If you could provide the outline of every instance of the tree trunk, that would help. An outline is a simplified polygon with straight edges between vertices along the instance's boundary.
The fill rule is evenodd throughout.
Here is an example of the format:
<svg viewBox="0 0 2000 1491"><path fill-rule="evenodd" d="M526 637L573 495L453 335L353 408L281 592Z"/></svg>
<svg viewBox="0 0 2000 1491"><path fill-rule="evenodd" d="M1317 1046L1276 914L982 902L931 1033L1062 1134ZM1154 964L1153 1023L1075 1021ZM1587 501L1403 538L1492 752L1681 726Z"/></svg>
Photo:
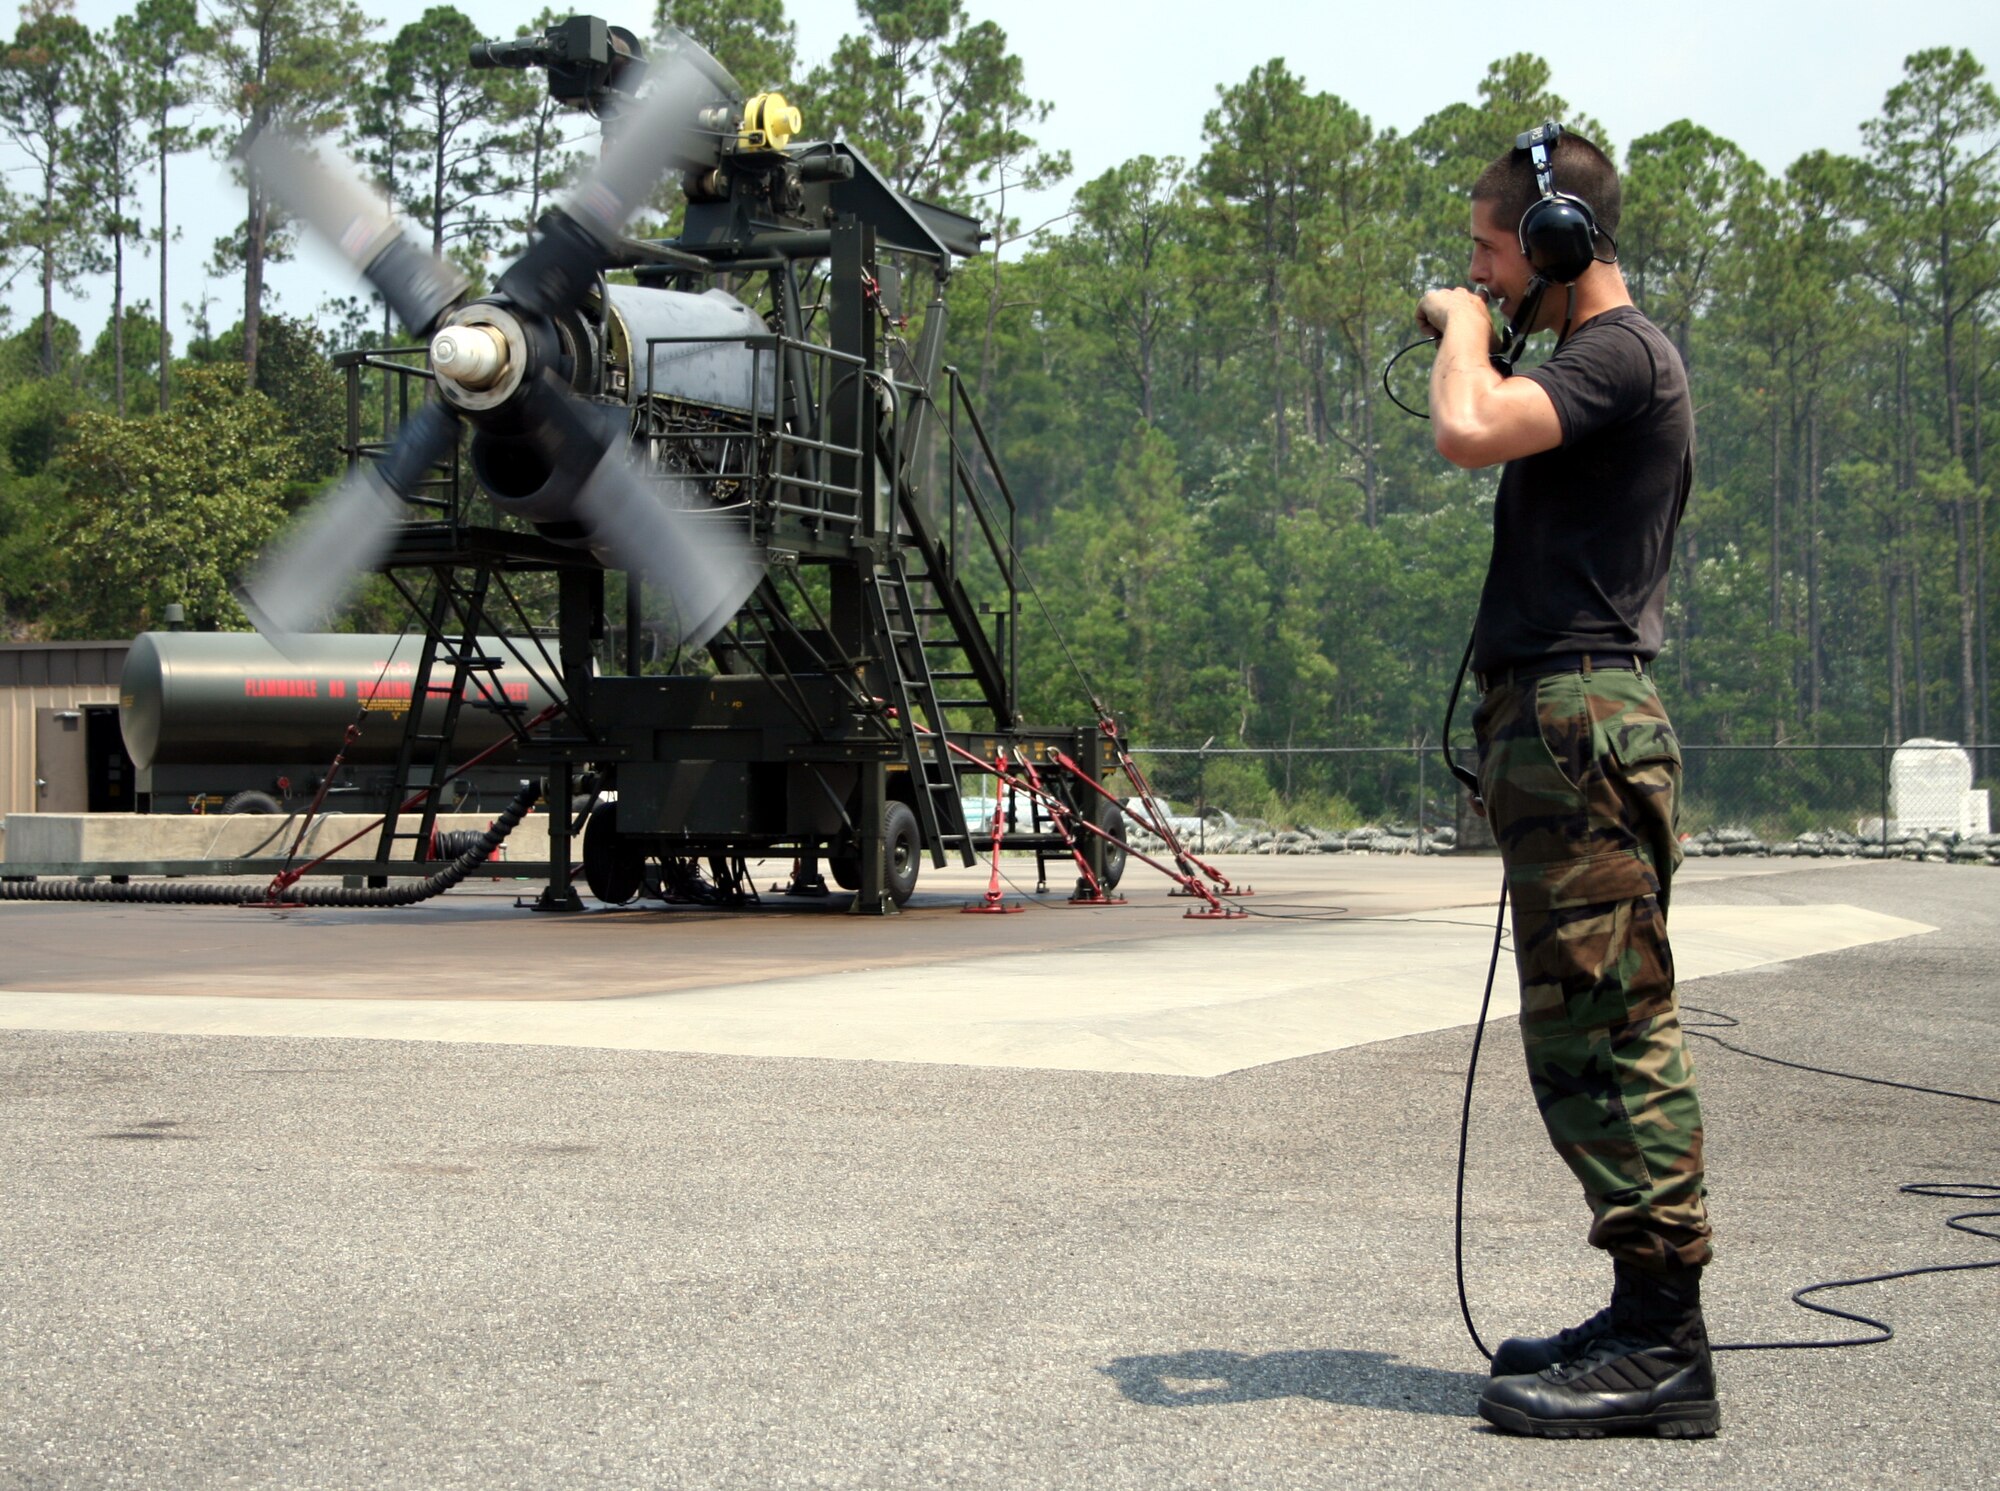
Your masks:
<svg viewBox="0 0 2000 1491"><path fill-rule="evenodd" d="M127 415L125 342L125 329L123 321L123 257L124 233L120 225L113 231L113 305L114 401L118 416L122 419ZM122 201L114 205L114 213L122 208Z"/></svg>
<svg viewBox="0 0 2000 1491"><path fill-rule="evenodd" d="M1150 326L1139 333L1140 402L1142 419L1149 425L1155 424L1156 337Z"/></svg>
<svg viewBox="0 0 2000 1491"><path fill-rule="evenodd" d="M1785 621L1781 606L1784 601L1784 556L1782 532L1784 525L1784 451L1778 439L1778 404L1773 399L1770 408L1770 630L1775 633Z"/></svg>
<svg viewBox="0 0 2000 1491"><path fill-rule="evenodd" d="M1986 495L1983 472L1983 420L1982 399L1983 371L1979 350L1980 323L1976 315L1969 324L1972 428L1970 471L1973 488L1974 514L1974 582L1977 616L1977 727L1983 755L1990 746L1990 619L1987 588ZM1981 776L1989 775L1990 763L1982 763Z"/></svg>
<svg viewBox="0 0 2000 1491"><path fill-rule="evenodd" d="M261 322L261 303L264 273L264 253L269 221L269 206L264 198L254 170L245 170L249 177L245 249L244 356L247 388L257 387L257 360Z"/></svg>
<svg viewBox="0 0 2000 1491"><path fill-rule="evenodd" d="M1975 597L1970 570L1971 525L1968 521L1966 498L1962 495L1953 502L1953 524L1956 553L1955 578L1958 598L1960 727L1960 741L1969 748L1977 743L1976 730Z"/></svg>
<svg viewBox="0 0 2000 1491"><path fill-rule="evenodd" d="M1806 436L1805 574L1807 598L1807 702L1809 729L1816 731L1821 708L1825 664L1819 594L1819 501L1821 484L1818 416L1816 411L1808 416Z"/></svg>
<svg viewBox="0 0 2000 1491"><path fill-rule="evenodd" d="M55 265L53 246L46 238L53 220L55 207L54 178L55 167L52 163L44 173L44 214L42 232L44 236L40 266L43 304L41 322L40 357L41 371L44 378L52 378L57 370L53 333L55 318L53 300Z"/></svg>
<svg viewBox="0 0 2000 1491"><path fill-rule="evenodd" d="M1892 743L1899 745L1907 736L1904 726L1905 710L1905 675L1902 652L1900 624L1900 569L1892 554L1884 557L1883 564L1888 641L1889 682Z"/></svg>
<svg viewBox="0 0 2000 1491"><path fill-rule="evenodd" d="M432 213L432 255L442 259L444 251L445 231L444 217L446 202L446 153L448 141L444 123L446 106L442 97L433 99L439 123L432 142L433 182Z"/></svg>
<svg viewBox="0 0 2000 1491"><path fill-rule="evenodd" d="M1379 473L1375 435L1374 406L1372 400L1369 374L1372 364L1366 355L1366 343L1357 369L1357 403L1363 459L1364 524L1372 532L1379 524Z"/></svg>
<svg viewBox="0 0 2000 1491"><path fill-rule="evenodd" d="M1909 620L1916 731L1919 736L1929 736L1927 696L1921 608L1921 573L1914 561L1909 561L1908 576ZM1906 527L1903 536L1903 547L1907 557L1909 546L1909 534Z"/></svg>
<svg viewBox="0 0 2000 1491"><path fill-rule="evenodd" d="M169 410L169 388L171 357L168 274L168 246L169 240L167 150L166 145L167 111L163 108L159 122L161 145L158 158L160 243L159 254L159 345L158 410L164 414Z"/></svg>
<svg viewBox="0 0 2000 1491"><path fill-rule="evenodd" d="M1698 602L1695 584L1698 569L1699 539L1684 523L1679 534L1682 548L1682 573L1680 617L1678 625L1676 653L1679 691L1688 698L1695 697L1691 666L1691 644L1698 631Z"/></svg>
<svg viewBox="0 0 2000 1491"><path fill-rule="evenodd" d="M1270 371L1274 418L1273 479L1281 475L1288 455L1288 436L1284 382L1282 370L1284 361L1282 317L1274 274L1269 286L1270 302Z"/></svg>

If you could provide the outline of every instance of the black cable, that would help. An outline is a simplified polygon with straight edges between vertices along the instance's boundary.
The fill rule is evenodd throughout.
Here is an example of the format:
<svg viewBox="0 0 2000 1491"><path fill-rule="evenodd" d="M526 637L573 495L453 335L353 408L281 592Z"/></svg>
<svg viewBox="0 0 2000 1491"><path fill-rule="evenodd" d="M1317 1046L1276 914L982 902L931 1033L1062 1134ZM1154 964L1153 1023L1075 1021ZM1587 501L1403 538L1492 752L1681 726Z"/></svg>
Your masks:
<svg viewBox="0 0 2000 1491"><path fill-rule="evenodd" d="M1410 343L1398 350L1385 365L1381 379L1384 392L1390 400L1405 412L1415 417L1428 421L1430 417L1427 413L1404 403L1395 393L1389 382L1390 372L1403 356L1421 346L1430 346L1434 348L1438 345L1438 338L1425 336Z"/></svg>
<svg viewBox="0 0 2000 1491"><path fill-rule="evenodd" d="M1507 901L1505 872L1497 904L1494 937L1463 1095L1459 1138L1454 1223L1454 1253L1457 1290L1462 1317L1474 1345L1487 1360L1491 1361L1493 1354L1480 1337L1471 1314L1465 1282L1464 1255L1464 1192L1470 1117L1475 1077L1490 1005L1505 926Z"/></svg>
<svg viewBox="0 0 2000 1491"><path fill-rule="evenodd" d="M1877 1334L1826 1340L1791 1340L1711 1343L1711 1351L1835 1349L1883 1343L1894 1339L1894 1328L1882 1320L1814 1301L1810 1296L1830 1291L1939 1273L2000 1269L2000 1258L1915 1266L1857 1277L1814 1282L1791 1292L1790 1299L1802 1308L1867 1326ZM1469 1307L1464 1268L1464 1197L1470 1118L1478 1061L1489 1011L1505 919L1507 900L1504 887L1497 907L1494 947L1486 977L1463 1093L1458 1147L1454 1222L1456 1278L1461 1315L1474 1345L1490 1362L1492 1354L1479 1335ZM1741 1047L1706 1032L1701 1026L1683 1026L1684 1031L1744 1057L1805 1072L1950 1099L2000 1106L2000 1098L1832 1069L1778 1057ZM2000 1200L2000 1183L1975 1181L1905 1183L1898 1187L1898 1194L1957 1199ZM1949 1228L2000 1243L2000 1232L1972 1226L1973 1221L2000 1220L2000 1210L1962 1212L1945 1219ZM1728 1013L1684 1004L1681 1009L1713 1018L1717 1028L1740 1028L1741 1022Z"/></svg>
<svg viewBox="0 0 2000 1491"><path fill-rule="evenodd" d="M1920 1093L2000 1106L2000 1098L1960 1092L1883 1078L1851 1073L1776 1057L1737 1046L1707 1032L1709 1028L1741 1028L1741 1022L1723 1012L1682 1003L1681 1012L1711 1016L1716 1023L1711 1027L1682 1024L1686 1033L1711 1042L1736 1054L1773 1064L1811 1073Z"/></svg>
<svg viewBox="0 0 2000 1491"><path fill-rule="evenodd" d="M1825 1281L1805 1286L1793 1292L1790 1299L1803 1308L1871 1327L1879 1334L1826 1341L1780 1341L1713 1344L1714 1351L1736 1350L1822 1349L1884 1343L1894 1338L1894 1328L1882 1320L1811 1301L1807 1296L1822 1292L1937 1273L2000 1268L2000 1258L1957 1263L1924 1265L1849 1279ZM1968 1102L2000 1106L1999 1098L1843 1071L1773 1056L1741 1047L1683 1022L1684 1031L1740 1056L1804 1072ZM1922 1182L1899 1185L1898 1194L1965 1199L2000 1200L2000 1184L1984 1182ZM2000 1243L2000 1233L1967 1225L1973 1220L2000 1219L2000 1211L1960 1213L1945 1220L1950 1228ZM1684 1004L1681 1010L1711 1017L1717 1028L1740 1028L1742 1022L1722 1011Z"/></svg>

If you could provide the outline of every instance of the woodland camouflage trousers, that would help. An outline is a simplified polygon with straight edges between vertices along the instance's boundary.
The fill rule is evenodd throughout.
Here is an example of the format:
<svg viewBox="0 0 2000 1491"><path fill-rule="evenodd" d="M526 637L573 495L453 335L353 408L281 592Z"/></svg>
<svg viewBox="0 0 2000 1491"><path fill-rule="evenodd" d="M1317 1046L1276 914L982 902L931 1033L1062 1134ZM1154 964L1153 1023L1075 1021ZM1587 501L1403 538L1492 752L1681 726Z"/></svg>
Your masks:
<svg viewBox="0 0 2000 1491"><path fill-rule="evenodd" d="M1483 798L1505 865L1521 994L1521 1026L1531 1084L1552 1144L1583 1185L1594 1218L1588 1240L1626 1262L1654 1270L1706 1264L1710 1251L1702 1156L1702 1119L1674 992L1674 972L1666 925L1671 874L1682 856L1675 830L1681 763L1677 740L1650 678L1628 670L1601 669L1498 684L1485 694L1474 718Z"/></svg>

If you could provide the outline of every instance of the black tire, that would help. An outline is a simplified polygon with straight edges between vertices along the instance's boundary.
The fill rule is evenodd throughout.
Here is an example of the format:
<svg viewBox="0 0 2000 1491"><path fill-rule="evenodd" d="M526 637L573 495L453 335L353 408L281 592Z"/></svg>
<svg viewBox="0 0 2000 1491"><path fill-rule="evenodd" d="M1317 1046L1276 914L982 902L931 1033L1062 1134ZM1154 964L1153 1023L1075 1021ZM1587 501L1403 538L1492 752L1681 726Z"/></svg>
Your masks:
<svg viewBox="0 0 2000 1491"><path fill-rule="evenodd" d="M1102 884L1107 891L1115 889L1119 884L1126 869L1128 856L1125 847L1104 842ZM1099 798L1100 810L1095 821L1104 832L1121 841L1125 840L1127 831L1126 816L1121 806L1105 798Z"/></svg>
<svg viewBox="0 0 2000 1491"><path fill-rule="evenodd" d="M884 816L886 887L898 907L908 904L914 893L919 875L922 853L920 830L914 809L904 803L892 800L886 804Z"/></svg>
<svg viewBox="0 0 2000 1491"><path fill-rule="evenodd" d="M273 815L283 813L283 808L277 798L262 790L247 790L238 792L227 799L220 810L225 814L254 814Z"/></svg>
<svg viewBox="0 0 2000 1491"><path fill-rule="evenodd" d="M914 810L903 802L891 799L885 806L883 821L887 863L886 888L897 906L906 905L913 896L919 873L922 850L920 832ZM847 891L858 891L861 885L860 855L829 855L825 862L829 874L837 886Z"/></svg>
<svg viewBox="0 0 2000 1491"><path fill-rule="evenodd" d="M635 899L644 888L646 852L641 845L621 835L617 830L615 806L604 806L593 812L584 831L582 860L585 881L593 897L606 904L623 905Z"/></svg>

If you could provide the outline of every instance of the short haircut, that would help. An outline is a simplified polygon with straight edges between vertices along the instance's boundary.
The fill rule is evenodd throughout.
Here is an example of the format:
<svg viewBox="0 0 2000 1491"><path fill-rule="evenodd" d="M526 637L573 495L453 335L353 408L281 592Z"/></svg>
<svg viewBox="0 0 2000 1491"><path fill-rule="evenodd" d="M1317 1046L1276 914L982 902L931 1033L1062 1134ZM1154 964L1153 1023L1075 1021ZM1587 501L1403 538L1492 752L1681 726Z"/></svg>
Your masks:
<svg viewBox="0 0 2000 1491"><path fill-rule="evenodd" d="M1615 236L1620 222L1622 195L1617 171L1603 151L1582 136L1564 131L1552 153L1552 186L1557 193L1577 197L1589 206L1599 231ZM1510 226L1516 225L1540 196L1529 151L1516 148L1497 158L1482 171L1471 190L1472 201L1494 203L1498 217Z"/></svg>

